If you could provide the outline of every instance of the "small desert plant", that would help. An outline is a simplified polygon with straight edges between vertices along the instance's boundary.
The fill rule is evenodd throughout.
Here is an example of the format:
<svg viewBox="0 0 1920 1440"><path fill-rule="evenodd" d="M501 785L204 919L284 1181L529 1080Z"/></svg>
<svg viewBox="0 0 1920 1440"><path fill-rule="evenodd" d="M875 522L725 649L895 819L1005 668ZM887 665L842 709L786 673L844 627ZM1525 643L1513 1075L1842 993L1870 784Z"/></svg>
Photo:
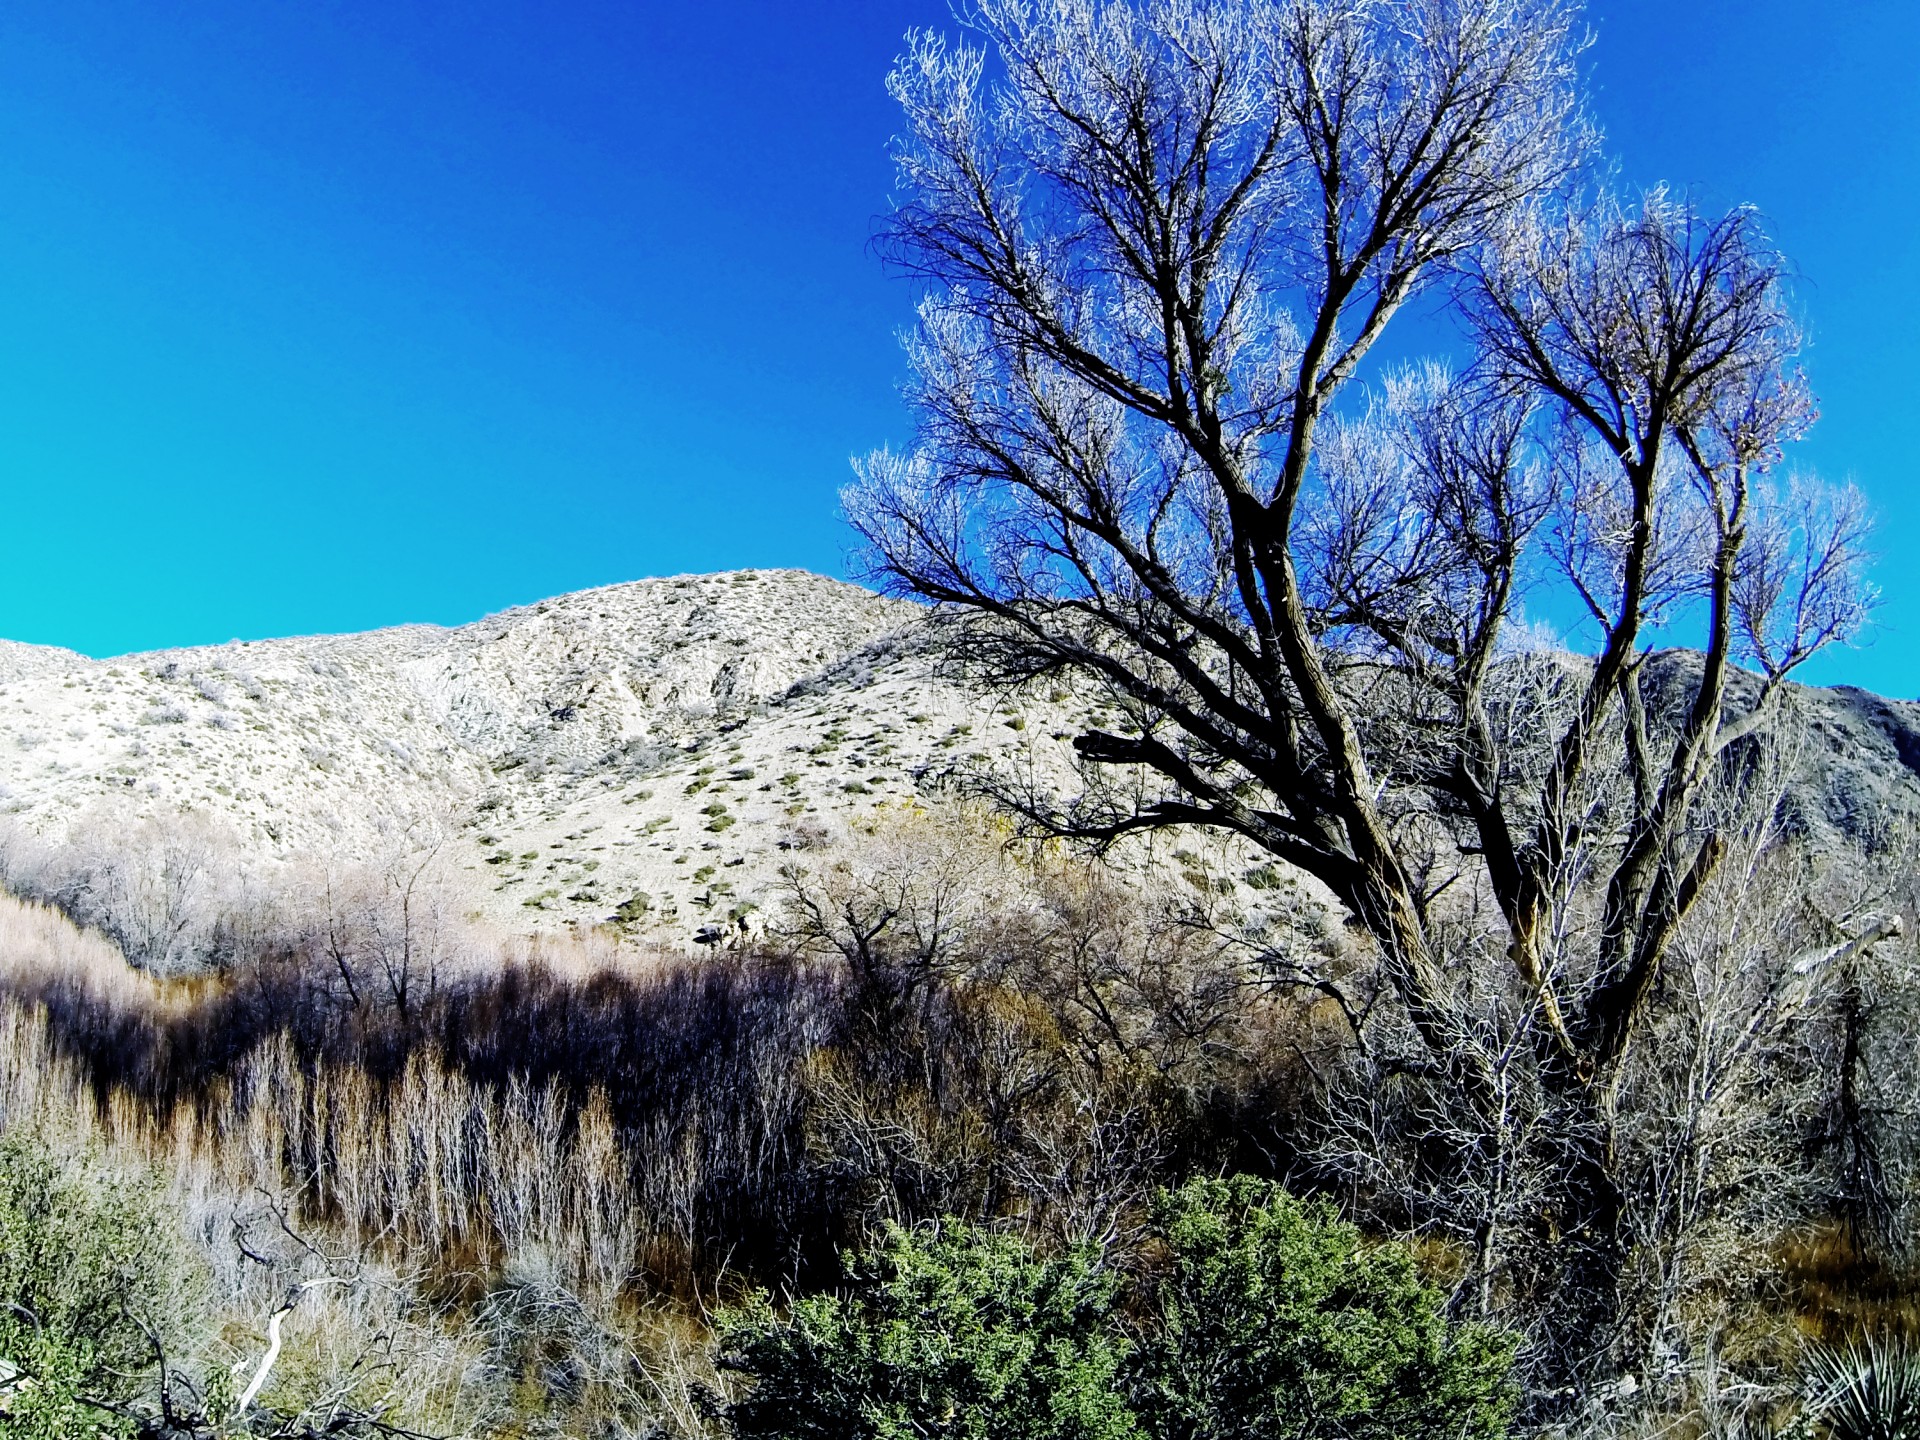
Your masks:
<svg viewBox="0 0 1920 1440"><path fill-rule="evenodd" d="M1920 1352L1901 1344L1872 1340L1841 1348L1815 1350L1808 1359L1806 1376L1807 1420L1814 1432L1832 1440L1920 1440Z"/></svg>

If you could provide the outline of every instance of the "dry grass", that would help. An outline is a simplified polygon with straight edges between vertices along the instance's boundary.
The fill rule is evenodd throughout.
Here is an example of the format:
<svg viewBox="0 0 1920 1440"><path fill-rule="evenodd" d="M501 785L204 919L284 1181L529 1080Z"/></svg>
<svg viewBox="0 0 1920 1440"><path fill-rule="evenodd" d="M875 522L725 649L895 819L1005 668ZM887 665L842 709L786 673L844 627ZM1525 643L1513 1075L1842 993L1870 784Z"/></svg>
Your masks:
<svg viewBox="0 0 1920 1440"><path fill-rule="evenodd" d="M1886 1256L1863 1249L1844 1225L1830 1224L1799 1230L1781 1239L1774 1253L1779 1276L1779 1297L1804 1335L1832 1344L1846 1344L1866 1335L1920 1340L1920 1272L1891 1263Z"/></svg>

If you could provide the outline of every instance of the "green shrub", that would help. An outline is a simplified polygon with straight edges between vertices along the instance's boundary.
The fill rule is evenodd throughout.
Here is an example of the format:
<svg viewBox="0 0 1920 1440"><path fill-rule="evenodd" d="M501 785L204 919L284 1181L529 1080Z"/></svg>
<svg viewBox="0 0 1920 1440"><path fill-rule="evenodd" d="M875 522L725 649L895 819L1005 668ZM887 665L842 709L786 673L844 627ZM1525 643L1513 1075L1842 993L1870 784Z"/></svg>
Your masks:
<svg viewBox="0 0 1920 1440"><path fill-rule="evenodd" d="M723 1411L729 1432L745 1440L902 1440L906 1437L950 1437L954 1440L1127 1440L1139 1433L1114 1383L1124 1351L1109 1322L1115 1282L1085 1249L1042 1260L1023 1241L950 1222L937 1229L913 1232L891 1227L882 1246L854 1264L854 1294L803 1298L783 1318L763 1294L722 1323L721 1365L752 1380L744 1396Z"/></svg>
<svg viewBox="0 0 1920 1440"><path fill-rule="evenodd" d="M1485 1326L1450 1323L1404 1247L1370 1243L1324 1205L1300 1202L1268 1182L1198 1180L1158 1200L1153 1219L1162 1272L1132 1305L1117 1305L1117 1272L1087 1248L1043 1258L1022 1241L953 1223L925 1232L890 1229L879 1251L855 1261L850 1294L801 1299L783 1317L763 1295L722 1325L722 1366L751 1382L723 1416L737 1440L825 1440L829 1437L1130 1440L1501 1440L1512 1404L1512 1337Z"/></svg>
<svg viewBox="0 0 1920 1440"><path fill-rule="evenodd" d="M0 1434L33 1439L131 1433L131 1422L117 1414L151 1391L160 1346L176 1364L182 1357L183 1338L204 1307L203 1279L188 1260L179 1232L153 1187L111 1172L93 1152L63 1154L26 1132L0 1136L0 1358L0 1375Z"/></svg>
<svg viewBox="0 0 1920 1440"><path fill-rule="evenodd" d="M1159 1200L1154 1227L1168 1249L1170 1268L1158 1286L1157 1327L1129 1364L1130 1389L1145 1429L1158 1440L1235 1440L1278 1435L1294 1440L1499 1440L1515 1397L1510 1378L1513 1338L1485 1326L1447 1322L1439 1293L1423 1280L1404 1246L1371 1243L1324 1204L1299 1201L1277 1186L1243 1176L1228 1180L1196 1180Z"/></svg>

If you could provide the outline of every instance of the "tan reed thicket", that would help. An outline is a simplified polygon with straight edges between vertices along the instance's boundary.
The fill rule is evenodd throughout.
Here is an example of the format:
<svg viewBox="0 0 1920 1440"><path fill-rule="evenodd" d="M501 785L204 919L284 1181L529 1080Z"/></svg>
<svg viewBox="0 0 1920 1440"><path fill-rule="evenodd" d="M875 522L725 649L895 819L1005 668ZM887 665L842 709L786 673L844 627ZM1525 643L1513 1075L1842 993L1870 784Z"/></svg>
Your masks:
<svg viewBox="0 0 1920 1440"><path fill-rule="evenodd" d="M769 1281L836 1272L838 1251L872 1221L960 1213L1077 1234L1109 1229L1162 1177L1192 1163L1246 1162L1221 1147L1273 1144L1275 1037L1305 1032L1275 1024L1276 1002L1249 986L1244 962L1192 927L1162 924L1123 887L1011 859L999 835L906 818L797 885L782 953L685 958L640 952L604 937L509 939L449 925L409 953L418 970L403 994L390 982L393 917L377 910L328 910L319 888L261 927L249 953L192 976L153 977L53 910L0 897L0 995L20 1043L44 1047L66 1092L87 1094L101 1123L158 1151L190 1153L233 1186L281 1189L357 1249L439 1257L450 1270L483 1270L531 1250L561 1259L570 1284L603 1295L629 1288L709 1299L724 1274Z"/></svg>
<svg viewBox="0 0 1920 1440"><path fill-rule="evenodd" d="M0 897L0 1124L57 1112L84 1115L104 1135L167 1167L204 1166L217 1182L238 1191L262 1188L295 1196L302 1213L358 1252L445 1256L450 1263L485 1264L528 1252L566 1258L569 1283L587 1293L617 1295L646 1260L689 1262L705 1245L703 1201L718 1169L736 1173L767 1152L768 1132L793 1128L799 1066L792 1085L708 1087L670 1069L690 1049L735 1071L700 1035L673 1036L674 1019L713 1010L712 981L691 985L668 970L559 974L534 961L504 964L489 987L476 987L404 1029L388 1014L330 1014L305 973L158 981L130 970L109 944L77 931L56 913ZM595 1072L602 1062L673 1104L630 1093L621 1121ZM508 1032L488 1037L474 1028L495 1024Z"/></svg>
<svg viewBox="0 0 1920 1440"><path fill-rule="evenodd" d="M270 1177L305 1197L306 1207L359 1251L397 1244L417 1253L516 1254L535 1249L578 1260L572 1283L596 1293L615 1294L627 1281L638 1238L637 1213L604 1095L596 1092L576 1107L556 1080L534 1085L517 1076L496 1090L450 1072L432 1047L415 1050L395 1080L381 1084L360 1066L305 1066L284 1034L247 1053L191 1122L195 1137L236 1185Z"/></svg>
<svg viewBox="0 0 1920 1440"><path fill-rule="evenodd" d="M470 991L400 1028L391 1010L344 1012L302 961L223 976L157 981L127 967L113 947L50 910L0 897L0 1129L29 1128L58 1145L106 1150L131 1178L151 1167L217 1282L213 1338L207 1353L168 1357L178 1376L249 1374L266 1350L265 1321L297 1286L301 1297L263 1402L324 1432L343 1415L377 1416L418 1433L512 1435L571 1415L583 1433L644 1433L658 1423L697 1433L692 1386L711 1375L702 1318L712 1218L701 1209L714 1158L751 1155L757 1125L788 1123L777 1105L744 1106L729 1124L724 1101L744 1085L686 1086L723 1104L674 1104L620 1120L592 1068L633 1041L609 1030L623 1007L672 1032L674 1002L703 992L636 961L612 975L604 947L526 946L501 961L506 993ZM511 1015L518 1028L497 1045L468 1031ZM614 1071L659 1069L634 1059Z"/></svg>
<svg viewBox="0 0 1920 1440"><path fill-rule="evenodd" d="M514 940L447 925L409 954L406 988L393 984L393 916L312 909L297 895L247 943L193 974L146 974L59 911L0 896L0 1128L30 1123L135 1157L164 1176L226 1295L221 1344L207 1372L258 1363L264 1322L291 1284L325 1283L299 1311L306 1339L281 1362L274 1402L290 1415L411 1406L421 1431L463 1434L486 1415L670 1416L691 1434L694 1385L710 1368L703 1318L745 1284L816 1286L838 1278L841 1252L880 1219L991 1218L1058 1235L1111 1237L1138 1223L1153 1185L1195 1168L1238 1168L1278 1152L1275 1039L1303 1037L1203 930L1156 923L1118 887L1016 868L997 843L915 832L874 835L872 850L796 883L797 922L779 935L780 953L660 957L598 936Z"/></svg>
<svg viewBox="0 0 1920 1440"><path fill-rule="evenodd" d="M0 897L0 1128L28 1122L105 1140L168 1176L229 1297L230 1367L260 1353L259 1325L290 1278L343 1282L309 1305L310 1344L287 1358L285 1410L326 1415L345 1385L357 1413L413 1395L434 1415L578 1414L677 1415L691 1434L709 1309L749 1283L813 1287L839 1279L839 1247L859 1242L875 1222L952 1215L1129 1246L1154 1187L1200 1171L1327 1176L1327 1076L1351 1064L1343 1006L1205 924L1106 872L905 817L796 871L777 953L676 957L638 952L605 935L533 940L444 925L417 947L386 913L303 910L313 891L213 967L158 978L54 910ZM1780 1248L1830 1216L1829 1173L1766 1185L1745 1221L1723 1194L1707 1226L1648 1239L1642 1257L1676 1256L1672 1311L1731 1340L1730 1315L1759 1338L1898 1317L1910 1266L1862 1262L1858 1243L1810 1264ZM1804 1171L1796 1127L1828 1091L1827 1046L1798 1048L1754 1071L1770 1098L1738 1100L1728 1153L1740 1174ZM1687 934L1672 972L1707 999L1768 974L1719 933ZM1386 1170L1344 1192L1382 1230L1409 1228ZM1359 977L1366 956L1307 915L1292 939ZM1812 943L1764 929L1765 908L1743 893L1726 902L1758 954ZM1703 1244L1734 1245L1758 1276L1743 1288L1690 1258ZM1662 1052L1672 1062L1716 1033L1714 1002ZM1674 1063L1638 1096L1686 1095L1692 1069ZM1413 1111L1373 1159L1432 1138ZM1370 1090L1351 1113L1398 1125ZM1911 1174L1904 1151L1886 1150L1888 1173ZM394 935L412 969L394 983ZM1783 1075L1803 1101L1780 1104Z"/></svg>
<svg viewBox="0 0 1920 1440"><path fill-rule="evenodd" d="M67 1132L92 1131L111 1144L127 1147L183 1182L295 1196L304 1212L358 1253L510 1255L532 1251L575 1259L571 1284L593 1293L613 1295L628 1281L639 1246L638 1213L603 1094L573 1108L554 1082L535 1087L517 1079L496 1093L446 1071L431 1050L411 1055L397 1085L379 1088L361 1068L304 1067L282 1036L243 1056L232 1079L217 1082L203 1104L160 1114L124 1087L101 1090L77 1062L52 1045L45 1009L0 997L0 1126L31 1123Z"/></svg>

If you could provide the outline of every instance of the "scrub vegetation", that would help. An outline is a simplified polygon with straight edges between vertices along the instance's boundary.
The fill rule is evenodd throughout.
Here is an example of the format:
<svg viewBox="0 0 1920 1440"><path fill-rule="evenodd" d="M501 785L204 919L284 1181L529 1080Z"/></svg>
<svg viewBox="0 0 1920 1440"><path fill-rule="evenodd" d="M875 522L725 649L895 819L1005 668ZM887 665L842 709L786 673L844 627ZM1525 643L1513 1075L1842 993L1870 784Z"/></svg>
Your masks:
<svg viewBox="0 0 1920 1440"><path fill-rule="evenodd" d="M1920 1281L1920 991L1914 957L1920 709L1791 682L1869 613L1859 498L1781 471L1812 415L1782 258L1752 212L1618 190L1580 92L1581 17L1564 0L977 0L963 44L916 33L896 66L898 197L880 245L923 289L908 349L914 444L864 461L846 508L891 599L793 574L661 581L557 600L468 628L263 647L259 673L152 658L138 676L53 655L13 657L15 825L0 844L0 1432L28 1435L944 1437L990 1440L1501 1440L1505 1436L1914 1436ZM1458 323L1446 364L1382 366L1374 344L1416 304ZM1580 620L1568 640L1528 621L1531 596ZM137 720L49 723L82 703ZM84 788L132 807L66 813Z"/></svg>
<svg viewBox="0 0 1920 1440"><path fill-rule="evenodd" d="M194 974L155 976L49 907L7 900L0 921L0 1089L10 1226L52 1224L91 1243L24 1241L8 1253L74 1255L64 1280L5 1275L15 1306L5 1404L103 1404L88 1423L149 1434L898 1434L906 1413L948 1415L942 1434L1258 1434L1420 1430L1428 1394L1489 1437L1526 1422L1538 1350L1554 1332L1523 1272L1489 1283L1476 1254L1493 1179L1456 1168L1440 1192L1419 1153L1444 1142L1406 1084L1352 1044L1350 1005L1381 1003L1377 955L1351 929L1305 930L1286 954L1222 934L1173 880L1157 889L964 809L899 816L833 852L801 854L764 945L685 958L585 938L510 942L450 921L407 939L403 895L351 916L315 912ZM1670 1359L1589 1388L1577 1410L1589 1426L1624 1425L1654 1390L1664 1408L1771 1415L1799 1392L1806 1338L1910 1334L1916 1117L1907 1091L1913 991L1896 945L1848 959L1807 929L1809 896L1831 903L1862 876L1819 876L1777 842L1728 870L1680 940L1690 1003L1621 1101L1637 1243L1619 1293L1623 1357L1655 1337ZM79 1317L112 1315L84 1344L115 1350L113 1390L88 1389L82 1361L31 1347ZM47 1306L48 1284L120 1286L111 1307ZM796 1386L823 1406L817 1427L782 1430ZM1336 995L1300 980L1307 953L1342 975Z"/></svg>

